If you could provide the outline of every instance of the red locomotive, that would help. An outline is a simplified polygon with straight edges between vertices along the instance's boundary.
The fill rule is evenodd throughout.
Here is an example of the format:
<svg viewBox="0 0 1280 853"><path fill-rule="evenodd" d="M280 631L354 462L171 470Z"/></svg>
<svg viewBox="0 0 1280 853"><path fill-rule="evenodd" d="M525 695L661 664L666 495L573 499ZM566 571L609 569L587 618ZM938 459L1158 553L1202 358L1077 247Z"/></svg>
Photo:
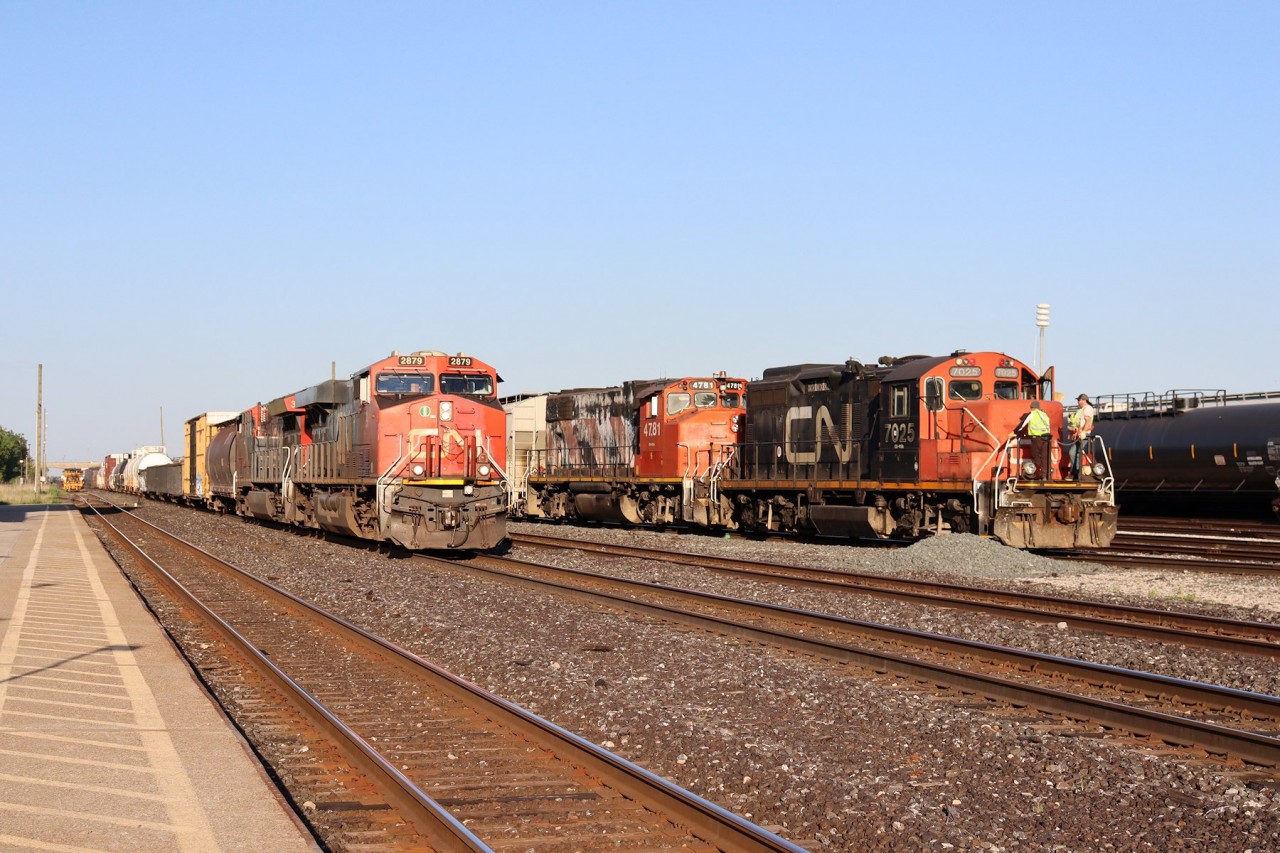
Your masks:
<svg viewBox="0 0 1280 853"><path fill-rule="evenodd" d="M745 381L721 375L627 382L617 386L507 399L513 513L530 517L606 521L657 525L687 523L703 526L720 526L728 523L731 507L718 492L717 485L726 466L731 462L745 413L744 402Z"/></svg>
<svg viewBox="0 0 1280 853"><path fill-rule="evenodd" d="M505 455L504 414L495 394L500 378L492 367L471 356L420 350L406 356L395 353L344 380L331 380L251 408L221 429L208 444L209 501L238 514L396 544L413 549L485 549L505 540L506 497L499 465Z"/></svg>
<svg viewBox="0 0 1280 853"><path fill-rule="evenodd" d="M947 531L989 534L1014 547L1107 546L1115 534L1117 515L1110 469L1090 470L1080 483L1062 478L1060 442L1054 437L1047 472L1036 471L1026 440L1012 436L1035 400L1049 416L1052 435L1062 435L1063 405L1053 400L1052 371L1041 377L1023 363L999 352L959 352L941 357L882 358L875 366L857 362L772 368L750 384L747 433L736 460L717 490L734 504L733 522L744 530L807 530L826 535L911 538Z"/></svg>

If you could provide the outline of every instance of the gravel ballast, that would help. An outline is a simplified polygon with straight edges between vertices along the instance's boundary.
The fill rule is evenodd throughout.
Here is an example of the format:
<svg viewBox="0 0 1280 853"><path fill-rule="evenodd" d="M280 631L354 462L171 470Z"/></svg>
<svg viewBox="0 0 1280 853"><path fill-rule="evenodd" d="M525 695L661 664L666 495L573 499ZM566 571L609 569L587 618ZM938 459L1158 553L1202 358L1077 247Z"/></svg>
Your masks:
<svg viewBox="0 0 1280 853"><path fill-rule="evenodd" d="M1280 849L1280 799L1274 787L1228 767L1171 750L1154 752L1026 712L935 693L907 681L474 576L459 568L395 557L173 506L143 502L143 517L458 674L795 841L813 849L1049 851L1139 850L1256 851ZM1042 558L971 536L946 536L896 551L776 540L765 541L602 529L513 525L518 530L865 572L917 576L1268 621L1280 607L1280 583L1266 578L1118 571ZM1013 622L844 594L836 596L743 581L663 563L515 546L511 556L732 594L1270 693L1280 684L1275 663L1061 630L1056 625Z"/></svg>

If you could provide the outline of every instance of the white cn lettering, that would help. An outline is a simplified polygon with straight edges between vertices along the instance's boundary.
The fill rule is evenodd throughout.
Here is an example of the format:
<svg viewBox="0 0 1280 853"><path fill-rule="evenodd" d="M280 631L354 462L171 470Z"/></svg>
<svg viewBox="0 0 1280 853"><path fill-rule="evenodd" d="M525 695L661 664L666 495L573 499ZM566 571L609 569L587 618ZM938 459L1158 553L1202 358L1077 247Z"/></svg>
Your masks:
<svg viewBox="0 0 1280 853"><path fill-rule="evenodd" d="M810 420L812 416L812 408L808 406L790 408L785 416L784 429L784 440L787 461L791 464L811 464L817 462L818 456L817 452L798 453L793 449L792 434L792 422L798 420Z"/></svg>
<svg viewBox="0 0 1280 853"><path fill-rule="evenodd" d="M830 439L838 460L842 463L847 463L851 460L853 447L852 435L847 435L843 445L839 440L834 423L826 407L820 407L818 418L819 456L821 451L821 442L822 430L824 426ZM852 418L847 416L846 421L849 425L848 431L852 433ZM846 405L846 414L851 416L851 405Z"/></svg>
<svg viewBox="0 0 1280 853"><path fill-rule="evenodd" d="M822 439L824 428L838 460L842 463L847 463L852 459L853 440L851 435L846 436L843 442L839 440L834 422L826 406L819 407L815 432L815 450L811 452L798 452L793 448L792 434L792 425L794 421L804 421L814 419L812 407L802 406L789 409L785 418L784 437L787 461L792 464L813 464L820 460L823 446ZM850 433L852 427L850 418Z"/></svg>

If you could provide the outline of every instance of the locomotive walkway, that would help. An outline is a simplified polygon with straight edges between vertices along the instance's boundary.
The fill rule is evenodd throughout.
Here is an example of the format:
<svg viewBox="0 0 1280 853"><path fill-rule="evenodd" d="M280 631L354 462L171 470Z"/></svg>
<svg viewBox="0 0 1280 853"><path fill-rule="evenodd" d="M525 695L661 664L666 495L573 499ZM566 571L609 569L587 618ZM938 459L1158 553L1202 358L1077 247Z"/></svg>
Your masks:
<svg viewBox="0 0 1280 853"><path fill-rule="evenodd" d="M254 851L312 851L318 849L262 773L243 740L214 705L79 514L70 506L0 506L0 850Z"/></svg>

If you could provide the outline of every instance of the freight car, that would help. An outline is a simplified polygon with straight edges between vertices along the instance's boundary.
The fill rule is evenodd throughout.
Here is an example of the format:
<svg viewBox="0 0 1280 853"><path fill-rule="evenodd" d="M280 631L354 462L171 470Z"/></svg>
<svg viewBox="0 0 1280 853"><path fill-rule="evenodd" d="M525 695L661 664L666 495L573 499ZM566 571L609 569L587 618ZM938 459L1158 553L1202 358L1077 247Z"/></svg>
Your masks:
<svg viewBox="0 0 1280 853"><path fill-rule="evenodd" d="M143 495L149 491L148 480L150 469L171 465L174 461L166 454L164 446L145 446L137 448L125 457L121 464L116 467L112 485L113 490L136 495Z"/></svg>
<svg viewBox="0 0 1280 853"><path fill-rule="evenodd" d="M123 491L123 484L124 464L128 458L128 454L120 453L107 454L101 466L97 486L103 489L115 491Z"/></svg>
<svg viewBox="0 0 1280 853"><path fill-rule="evenodd" d="M1116 474L1118 491L1126 502L1140 502L1144 509L1175 508L1180 511L1271 512L1280 513L1280 392L1229 395L1221 390L1174 390L1160 394L1148 393L1105 395L1096 400L1095 434L1101 437Z"/></svg>
<svg viewBox="0 0 1280 853"><path fill-rule="evenodd" d="M247 409L218 429L203 448L195 431L212 428L213 413L188 422L188 464L182 484L187 499L245 516L401 545L413 549L487 549L506 539L506 494L499 460L505 457L504 413L495 393L501 379L492 367L471 356L424 350L385 358L343 380L331 380Z"/></svg>
<svg viewBox="0 0 1280 853"><path fill-rule="evenodd" d="M943 357L882 358L872 366L851 359L843 364L805 364L773 368L749 385L747 432L718 490L733 506L736 526L747 531L806 531L835 536L914 538L948 531L988 534L1014 547L1106 547L1114 536L1117 518L1113 479L1103 461L1076 482L1064 477L1065 457L1059 438L1052 438L1048 471L1038 471L1031 458L1028 440L1013 434L1035 400L1049 416L1055 436L1063 435L1063 408L1053 398L1052 369L1041 378L1025 364L1002 353L958 351Z"/></svg>
<svg viewBox="0 0 1280 853"><path fill-rule="evenodd" d="M183 458L179 457L166 463L154 464L147 468L144 475L139 479L141 494L148 497L175 500L181 499L183 494L182 481Z"/></svg>
<svg viewBox="0 0 1280 853"><path fill-rule="evenodd" d="M506 399L512 514L523 517L659 525L688 523L709 528L729 524L730 505L724 502L716 488L722 473L731 460L744 416L744 380L721 375L630 381L611 387L567 390L551 394L525 395Z"/></svg>

